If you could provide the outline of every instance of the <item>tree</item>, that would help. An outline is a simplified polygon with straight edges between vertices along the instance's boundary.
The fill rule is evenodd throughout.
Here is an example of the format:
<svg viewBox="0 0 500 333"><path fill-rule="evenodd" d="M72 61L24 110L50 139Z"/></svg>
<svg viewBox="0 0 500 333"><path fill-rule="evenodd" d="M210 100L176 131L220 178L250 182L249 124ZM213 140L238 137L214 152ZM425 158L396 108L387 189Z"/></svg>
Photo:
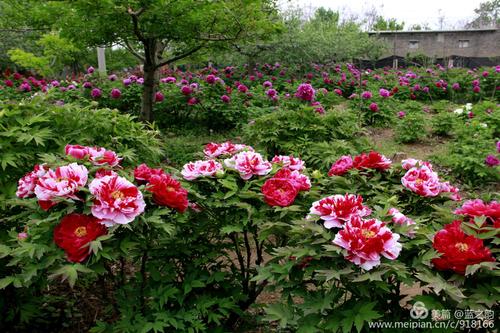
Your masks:
<svg viewBox="0 0 500 333"><path fill-rule="evenodd" d="M141 119L151 121L155 94L159 79L159 68L190 56L213 43L228 42L252 36L249 32L260 30L261 26L266 24L266 18L276 10L273 0L232 0L228 1L212 0L108 0L104 1L86 0L62 0L58 1L22 0L4 0L9 20L25 26L49 27L54 30L59 31L62 37L85 44L90 47L101 46L122 45L143 63L144 81L142 97Z"/></svg>
<svg viewBox="0 0 500 333"><path fill-rule="evenodd" d="M403 30L405 24L404 22L398 23L396 19L395 18L387 19L387 20L383 17L382 16L378 16L372 28L375 31L396 31Z"/></svg>
<svg viewBox="0 0 500 333"><path fill-rule="evenodd" d="M476 17L473 21L469 22L466 26L468 28L496 27L500 25L500 18L499 14L500 10L500 0L493 0L484 2L479 5L479 7L474 10Z"/></svg>

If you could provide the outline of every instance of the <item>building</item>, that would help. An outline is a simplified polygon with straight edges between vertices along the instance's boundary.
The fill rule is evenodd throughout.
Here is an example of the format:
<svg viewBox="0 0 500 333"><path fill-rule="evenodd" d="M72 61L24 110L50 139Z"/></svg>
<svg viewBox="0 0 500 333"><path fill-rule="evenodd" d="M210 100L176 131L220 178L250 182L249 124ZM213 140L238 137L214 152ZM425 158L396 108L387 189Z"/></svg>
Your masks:
<svg viewBox="0 0 500 333"><path fill-rule="evenodd" d="M383 55L381 60L392 60L393 67L397 67L400 62L416 56L420 56L424 55L435 62L450 66L460 67L489 66L500 64L500 31L496 28L486 28L484 29L458 30L440 30L434 31L430 30L420 31L383 31L369 32L370 36L383 40L387 46L386 53Z"/></svg>

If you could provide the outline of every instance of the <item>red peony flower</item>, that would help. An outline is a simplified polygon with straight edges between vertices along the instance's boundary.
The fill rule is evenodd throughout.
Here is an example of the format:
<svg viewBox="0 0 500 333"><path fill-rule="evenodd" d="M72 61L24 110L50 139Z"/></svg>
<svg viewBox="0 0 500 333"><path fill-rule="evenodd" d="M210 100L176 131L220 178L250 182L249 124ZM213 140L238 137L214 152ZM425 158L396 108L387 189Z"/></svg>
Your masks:
<svg viewBox="0 0 500 333"><path fill-rule="evenodd" d="M177 211L182 213L187 209L188 205L188 201L187 197L188 193L186 189L182 188L180 183L167 174L162 174L160 175L154 175L150 177L148 185L146 189L153 194L153 199L158 205L165 206L176 209Z"/></svg>
<svg viewBox="0 0 500 333"><path fill-rule="evenodd" d="M150 168L145 164L140 165L134 169L134 177L137 183L142 184L144 184L148 182L151 177L151 176L164 174L164 171L160 168L156 169Z"/></svg>
<svg viewBox="0 0 500 333"><path fill-rule="evenodd" d="M381 255L389 259L393 260L397 258L403 246L398 241L400 237L399 234L393 233L387 228L383 222L375 219L364 220L358 216L355 216L346 223L343 229L338 232L335 237L333 243L347 250L346 259L363 268L369 270L380 264Z"/></svg>
<svg viewBox="0 0 500 333"><path fill-rule="evenodd" d="M309 177L300 173L299 171L295 170L293 171L287 168L282 168L284 169L281 169L275 174L273 178L278 179L285 179L291 182L298 191L306 191L310 190L311 186L311 183Z"/></svg>
<svg viewBox="0 0 500 333"><path fill-rule="evenodd" d="M353 167L357 169L375 169L381 171L388 170L391 166L391 160L387 158L383 155L377 152L372 151L368 154L363 153L355 157L353 161Z"/></svg>
<svg viewBox="0 0 500 333"><path fill-rule="evenodd" d="M483 262L491 262L495 261L489 249L485 247L482 240L464 233L461 228L461 221L455 221L445 226L443 230L438 231L434 237L433 246L438 252L442 254L441 257L432 260L434 267L439 270L451 270L464 276L467 266L477 264Z"/></svg>
<svg viewBox="0 0 500 333"><path fill-rule="evenodd" d="M276 178L271 178L266 181L262 187L261 191L264 195L264 200L268 205L273 206L278 206L283 207L290 206L294 201L298 193L298 190L290 180L283 178L278 179Z"/></svg>
<svg viewBox="0 0 500 333"><path fill-rule="evenodd" d="M100 236L107 234L107 229L93 216L78 214L69 214L62 218L60 222L54 229L54 241L56 245L63 249L66 253L67 260L73 262L83 262L90 254L90 248L86 245Z"/></svg>

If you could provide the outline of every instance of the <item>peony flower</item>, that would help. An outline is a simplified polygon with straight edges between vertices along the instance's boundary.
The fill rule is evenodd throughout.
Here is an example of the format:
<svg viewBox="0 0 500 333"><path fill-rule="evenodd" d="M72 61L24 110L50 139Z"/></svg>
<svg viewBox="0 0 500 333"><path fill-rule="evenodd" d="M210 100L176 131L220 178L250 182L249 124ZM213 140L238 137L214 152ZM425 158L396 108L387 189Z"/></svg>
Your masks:
<svg viewBox="0 0 500 333"><path fill-rule="evenodd" d="M92 83L90 82L84 82L82 86L84 87L82 88L88 89L92 87ZM70 89L68 85L68 89L72 90L74 89Z"/></svg>
<svg viewBox="0 0 500 333"><path fill-rule="evenodd" d="M93 90L92 88L91 94L92 98L96 99L101 97L102 95L102 93L100 89L96 88L94 88Z"/></svg>
<svg viewBox="0 0 500 333"><path fill-rule="evenodd" d="M262 187L261 190L264 196L264 200L268 205L273 206L278 206L283 207L290 206L294 201L298 193L297 189L291 181L285 178L271 178L266 181Z"/></svg>
<svg viewBox="0 0 500 333"><path fill-rule="evenodd" d="M298 191L306 191L310 190L311 186L311 183L309 177L300 173L300 172L296 170L291 171L293 170L287 168L283 168L278 171L273 177L273 178L278 179L286 179L290 181Z"/></svg>
<svg viewBox="0 0 500 333"><path fill-rule="evenodd" d="M381 255L391 260L397 259L403 246L398 241L400 237L399 234L394 233L386 227L384 223L375 219L364 220L356 216L345 223L344 228L337 233L333 243L347 250L346 259L366 270L370 270L374 267L379 265L381 261Z"/></svg>
<svg viewBox="0 0 500 333"><path fill-rule="evenodd" d="M246 93L248 90L248 89L245 85L241 84L237 86L238 91L242 93Z"/></svg>
<svg viewBox="0 0 500 333"><path fill-rule="evenodd" d="M223 174L224 172L222 164L214 160L198 160L200 161L190 162L184 165L181 173L186 180L193 180L200 177L214 177L219 174Z"/></svg>
<svg viewBox="0 0 500 333"><path fill-rule="evenodd" d="M214 84L216 82L217 78L215 75L211 74L209 74L208 76L207 74L205 81L209 84Z"/></svg>
<svg viewBox="0 0 500 333"><path fill-rule="evenodd" d="M92 216L79 214L70 214L63 217L58 225L54 229L54 241L56 245L64 250L68 261L73 262L82 262L91 254L91 249L87 244L101 236L107 234L106 227L101 224L99 220Z"/></svg>
<svg viewBox="0 0 500 333"><path fill-rule="evenodd" d="M108 76L108 80L112 81L116 81L117 80L117 76L116 74L112 74Z"/></svg>
<svg viewBox="0 0 500 333"><path fill-rule="evenodd" d="M410 158L408 159L402 160L401 164L403 169L408 170L422 163L422 161L416 159ZM428 166L431 168L431 167L429 164Z"/></svg>
<svg viewBox="0 0 500 333"><path fill-rule="evenodd" d="M423 165L419 167L414 167L408 170L405 175L401 179L403 186L419 195L426 197L433 197L438 195L441 191L441 185L439 181L438 175L430 168L427 165Z"/></svg>
<svg viewBox="0 0 500 333"><path fill-rule="evenodd" d="M115 174L110 176L105 176L101 178L96 178L90 183L89 188L90 192L94 197L94 202L91 208L92 215L103 220L102 223L108 226L112 226L116 224L127 224L133 221L139 215L143 212L146 205L142 194L137 187L126 179Z"/></svg>
<svg viewBox="0 0 500 333"><path fill-rule="evenodd" d="M310 101L314 100L315 95L315 91L311 84L306 83L303 83L299 85L295 94L295 97L305 101Z"/></svg>
<svg viewBox="0 0 500 333"><path fill-rule="evenodd" d="M304 161L298 158L293 157L292 155L288 156L284 155L275 155L271 161L272 163L281 165L283 167L288 168L292 170L302 171L305 167L304 165Z"/></svg>
<svg viewBox="0 0 500 333"><path fill-rule="evenodd" d="M123 80L124 87L125 86L129 86L132 82L130 78L127 78Z"/></svg>
<svg viewBox="0 0 500 333"><path fill-rule="evenodd" d="M415 223L414 221L403 214L397 209L395 208L390 208L388 212L388 214L392 216L392 221L397 224L405 226L414 225Z"/></svg>
<svg viewBox="0 0 500 333"><path fill-rule="evenodd" d="M65 147L65 153L67 156L71 156L77 159L82 159L86 157L89 153L89 148L85 146L77 145L73 145L67 144Z"/></svg>
<svg viewBox="0 0 500 333"><path fill-rule="evenodd" d="M361 95L362 98L364 99L368 99L372 98L373 95L372 94L370 91L364 91Z"/></svg>
<svg viewBox="0 0 500 333"><path fill-rule="evenodd" d="M381 171L385 171L391 167L391 160L381 154L377 152L371 151L369 154L363 153L355 157L353 161L353 167L360 170L363 169L373 169Z"/></svg>
<svg viewBox="0 0 500 333"><path fill-rule="evenodd" d="M325 228L330 229L335 227L340 228L348 221L355 216L362 217L370 215L372 211L367 206L363 206L363 199L361 196L352 194L346 194L344 195L333 195L322 199L313 203L311 208L309 214L318 216L325 221L324 224Z"/></svg>
<svg viewBox="0 0 500 333"><path fill-rule="evenodd" d="M36 196L42 209L47 210L55 204L53 200L57 198L70 198L78 200L75 194L77 191L87 183L88 175L88 171L86 167L76 163L72 163L68 165L56 168L56 170L49 169L43 176L39 177L34 190Z"/></svg>
<svg viewBox="0 0 500 333"><path fill-rule="evenodd" d="M161 94L163 93L159 91L155 93L155 102L162 102L164 99L165 98L163 94Z"/></svg>
<svg viewBox="0 0 500 333"><path fill-rule="evenodd" d="M455 90L460 90L460 84L458 83L453 83L452 85L452 89Z"/></svg>
<svg viewBox="0 0 500 333"><path fill-rule="evenodd" d="M374 112L378 112L379 110L378 104L374 102L373 102L369 105L369 109Z"/></svg>
<svg viewBox="0 0 500 333"><path fill-rule="evenodd" d="M190 97L187 103L187 104L192 106L193 105L199 104L198 103L199 101L194 97L191 98Z"/></svg>
<svg viewBox="0 0 500 333"><path fill-rule="evenodd" d="M121 91L119 89L115 88L112 89L110 94L113 99L119 99L121 96Z"/></svg>
<svg viewBox="0 0 500 333"><path fill-rule="evenodd" d="M267 96L271 98L276 96L277 95L277 91L276 90L271 88L272 89L269 89L265 92Z"/></svg>
<svg viewBox="0 0 500 333"><path fill-rule="evenodd" d="M90 74L94 73L95 70L94 67L90 66L87 68L87 73Z"/></svg>
<svg viewBox="0 0 500 333"><path fill-rule="evenodd" d="M379 95L382 97L386 98L390 96L390 92L388 90L381 88L379 91Z"/></svg>
<svg viewBox="0 0 500 333"><path fill-rule="evenodd" d="M332 175L340 176L344 175L346 173L351 169L353 168L353 160L351 156L349 155L345 155L341 157L331 166L331 167L328 173L328 176L334 176Z"/></svg>
<svg viewBox="0 0 500 333"><path fill-rule="evenodd" d="M221 99L222 102L228 104L226 103L230 103L231 100L229 96L225 95L223 95L222 94Z"/></svg>
<svg viewBox="0 0 500 333"><path fill-rule="evenodd" d="M500 160L495 156L491 154L485 158L485 164L490 167L494 167L495 166L500 165Z"/></svg>
<svg viewBox="0 0 500 333"><path fill-rule="evenodd" d="M188 193L186 189L182 188L180 183L167 174L162 174L160 175L152 175L149 180L149 184L147 185L146 190L152 193L154 202L161 206L166 206L177 210L178 212L182 213L188 208L188 201L187 197Z"/></svg>
<svg viewBox="0 0 500 333"><path fill-rule="evenodd" d="M117 154L113 151L100 147L88 147L89 160L96 166L108 165L112 167L116 166L121 162L122 158L119 158Z"/></svg>
<svg viewBox="0 0 500 333"><path fill-rule="evenodd" d="M497 152L500 153L500 139L498 142L497 140L496 146Z"/></svg>
<svg viewBox="0 0 500 333"><path fill-rule="evenodd" d="M35 165L33 171L29 172L18 181L18 185L16 193L16 196L20 198L26 198L35 196L34 190L38 182L39 178L45 175L48 169L48 167L44 164Z"/></svg>
<svg viewBox="0 0 500 333"><path fill-rule="evenodd" d="M431 259L434 267L439 270L451 270L464 276L467 266L481 263L482 262L493 262L495 261L489 249L485 247L482 240L472 236L466 235L461 228L461 221L453 221L451 224L445 225L443 229L437 232L434 237L433 247L442 255L438 258Z"/></svg>
<svg viewBox="0 0 500 333"><path fill-rule="evenodd" d="M229 141L222 143L215 143L211 142L206 145L203 151L206 157L211 158L216 158L220 156L227 155L233 155L241 151L247 150L248 151L254 151L253 147L242 144L234 144Z"/></svg>
<svg viewBox="0 0 500 333"><path fill-rule="evenodd" d="M490 222L494 225L500 224L500 202L494 201L487 203L480 199L476 199L474 200L469 200L465 201L463 205L459 208L454 211L454 214L467 216L471 218L483 216Z"/></svg>
<svg viewBox="0 0 500 333"><path fill-rule="evenodd" d="M406 115L407 114L403 111L399 111L398 113L398 117L401 119L405 117Z"/></svg>
<svg viewBox="0 0 500 333"><path fill-rule="evenodd" d="M156 169L150 168L145 164L143 163L134 169L134 179L135 179L137 183L142 184L149 182L149 179L154 175L159 175L164 174L164 171L160 168Z"/></svg>
<svg viewBox="0 0 500 333"><path fill-rule="evenodd" d="M258 153L253 152L249 151L244 151L239 153L228 159L224 159L224 164L229 168L238 171L242 179L246 180L250 179L254 175L260 175L260 176L268 174L271 170L272 166L270 162L264 160L262 156Z"/></svg>
<svg viewBox="0 0 500 333"><path fill-rule="evenodd" d="M186 96L191 94L192 93L192 89L188 86L182 86L181 88L181 92L183 95L187 95Z"/></svg>

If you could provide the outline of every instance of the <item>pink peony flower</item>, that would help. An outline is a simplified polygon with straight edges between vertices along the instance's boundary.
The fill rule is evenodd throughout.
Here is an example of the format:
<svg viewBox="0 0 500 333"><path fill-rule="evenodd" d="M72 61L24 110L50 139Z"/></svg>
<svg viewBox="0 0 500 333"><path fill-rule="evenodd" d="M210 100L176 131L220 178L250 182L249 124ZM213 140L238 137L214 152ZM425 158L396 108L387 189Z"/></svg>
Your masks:
<svg viewBox="0 0 500 333"><path fill-rule="evenodd" d="M372 94L370 91L364 91L361 95L362 98L364 99L368 99L372 98L373 95Z"/></svg>
<svg viewBox="0 0 500 333"><path fill-rule="evenodd" d="M75 194L78 190L86 184L88 177L88 171L86 167L76 163L72 163L68 165L56 168L56 170L49 169L44 175L39 178L34 190L36 196L42 209L47 210L55 204L53 200L57 198L70 198L78 200Z"/></svg>
<svg viewBox="0 0 500 333"><path fill-rule="evenodd" d="M127 224L131 222L144 211L145 205L142 193L138 189L138 188L126 179L117 175L113 175L94 179L89 186L90 193L94 196L94 202L91 208L92 215L99 219L103 220L102 223L108 226L112 226L116 224Z"/></svg>
<svg viewBox="0 0 500 333"><path fill-rule="evenodd" d="M82 159L89 155L89 147L78 145L73 145L67 144L65 147L65 153L67 156L71 156L77 159Z"/></svg>
<svg viewBox="0 0 500 333"><path fill-rule="evenodd" d="M44 164L39 164L34 167L33 171L29 172L18 181L18 187L16 192L16 196L20 198L26 198L34 196L34 189L38 182L39 178L45 175L48 169L48 167Z"/></svg>
<svg viewBox="0 0 500 333"><path fill-rule="evenodd" d="M90 66L87 68L87 73L90 74L94 73L95 70L94 67Z"/></svg>
<svg viewBox="0 0 500 333"><path fill-rule="evenodd" d="M188 96L186 95L190 95L192 93L192 89L188 86L184 85L186 86L182 86L181 91L182 94Z"/></svg>
<svg viewBox="0 0 500 333"><path fill-rule="evenodd" d="M311 84L305 83L303 83L299 85L295 94L295 97L305 101L310 101L314 100L315 95L315 91Z"/></svg>
<svg viewBox="0 0 500 333"><path fill-rule="evenodd" d="M392 221L397 224L406 226L410 225L414 225L415 223L414 221L403 214L397 209L395 208L390 208L388 212L388 214L392 216Z"/></svg>
<svg viewBox="0 0 500 333"><path fill-rule="evenodd" d="M311 187L311 183L309 177L300 173L298 170L292 170L287 168L283 168L278 171L272 178L279 179L286 179L290 181L298 191L308 191Z"/></svg>
<svg viewBox="0 0 500 333"><path fill-rule="evenodd" d="M335 195L327 197L313 203L308 216L318 216L325 221L324 224L325 228L330 229L335 227L340 228L348 221L355 216L363 217L371 214L371 209L366 206L363 206L363 198L360 196L352 194L348 194L344 195Z"/></svg>
<svg viewBox="0 0 500 333"><path fill-rule="evenodd" d="M275 164L279 164L283 167L288 168L292 170L302 171L305 167L304 165L305 163L301 159L293 157L292 155L288 156L284 155L277 155L275 156L274 156L271 162Z"/></svg>
<svg viewBox="0 0 500 333"><path fill-rule="evenodd" d="M230 103L231 100L229 96L225 95L223 95L222 94L221 99L222 102L228 104L226 103Z"/></svg>
<svg viewBox="0 0 500 333"><path fill-rule="evenodd" d="M500 202L494 201L487 203L480 199L473 200L469 200L465 201L461 208L456 209L453 213L459 215L463 215L472 218L482 216L486 217L489 222L496 226L500 227Z"/></svg>
<svg viewBox="0 0 500 333"><path fill-rule="evenodd" d="M337 176L341 176L348 172L349 170L353 168L353 160L351 156L350 155L347 155L340 157L331 167L327 175L330 176L336 175Z"/></svg>
<svg viewBox="0 0 500 333"><path fill-rule="evenodd" d="M198 160L200 161L190 162L184 165L181 173L186 180L193 180L200 177L215 177L216 175L223 174L224 172L222 164L214 160Z"/></svg>
<svg viewBox="0 0 500 333"><path fill-rule="evenodd" d="M388 90L381 88L379 91L379 95L382 97L386 98L390 96L390 92Z"/></svg>
<svg viewBox="0 0 500 333"><path fill-rule="evenodd" d="M400 236L386 227L384 223L375 219L363 220L358 215L346 222L343 229L338 232L335 237L333 243L347 250L346 259L366 270L369 270L380 264L381 255L391 260L397 259L403 246L398 241Z"/></svg>
<svg viewBox="0 0 500 333"><path fill-rule="evenodd" d="M155 102L159 102L158 103L163 101L165 97L164 96L162 92L159 91L155 93Z"/></svg>
<svg viewBox="0 0 500 333"><path fill-rule="evenodd" d="M262 156L258 153L253 152L249 151L244 151L235 155L231 158L224 160L224 164L229 168L238 171L242 179L246 180L250 179L254 175L260 175L260 176L268 174L271 170L272 166L270 162L264 160Z"/></svg>
<svg viewBox="0 0 500 333"><path fill-rule="evenodd" d="M353 167L359 170L366 169L373 169L381 171L384 171L390 168L392 164L392 161L383 155L374 151L372 151L367 154L363 153L357 156L353 160Z"/></svg>
<svg viewBox="0 0 500 333"><path fill-rule="evenodd" d="M401 180L404 187L422 196L427 197L433 197L438 195L441 191L441 185L439 181L438 175L430 168L426 165L422 165L424 166L410 168Z"/></svg>
<svg viewBox="0 0 500 333"><path fill-rule="evenodd" d="M117 154L113 151L100 147L88 147L89 151L89 158L92 163L97 166L108 165L112 167L117 166L121 162L122 158L119 158Z"/></svg>

